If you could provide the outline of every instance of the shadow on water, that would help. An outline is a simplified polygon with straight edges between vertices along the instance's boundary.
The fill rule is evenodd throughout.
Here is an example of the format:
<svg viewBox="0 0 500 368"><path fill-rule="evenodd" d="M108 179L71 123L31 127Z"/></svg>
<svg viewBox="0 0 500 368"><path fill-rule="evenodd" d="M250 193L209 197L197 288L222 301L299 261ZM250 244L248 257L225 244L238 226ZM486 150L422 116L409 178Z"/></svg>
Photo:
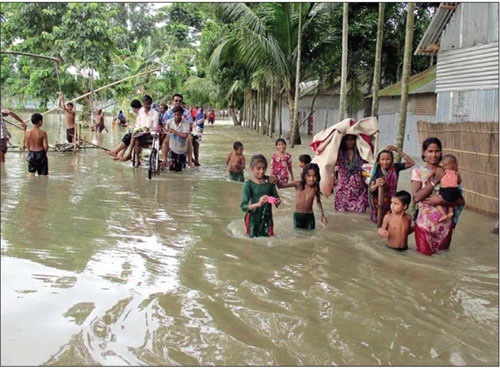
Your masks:
<svg viewBox="0 0 500 368"><path fill-rule="evenodd" d="M50 177L26 179L25 154L9 152L1 173L2 365L246 365L257 366L280 365L498 365L498 236L490 233L497 219L464 211L449 251L427 258L416 253L412 236L409 251L401 254L386 248L367 215L338 213L333 210L332 197L322 199L330 223L311 232L294 229L292 223L294 190L280 190L283 206L273 210L277 237L269 239L249 239L244 235L243 216L240 206L242 184L228 181L223 163L235 140L243 141L247 163L255 152L270 156L275 151L274 140L246 130L217 122L214 127L206 128L201 148L201 168L180 173L165 172L149 181L144 168L133 169L130 163L115 162L98 149L87 149L76 154L49 152ZM94 143L110 148L117 144L125 131L117 129L103 135L87 133ZM303 145L288 150L294 158L309 151L306 137ZM409 190L409 171L401 175L400 186ZM57 136L56 120L47 127Z"/></svg>

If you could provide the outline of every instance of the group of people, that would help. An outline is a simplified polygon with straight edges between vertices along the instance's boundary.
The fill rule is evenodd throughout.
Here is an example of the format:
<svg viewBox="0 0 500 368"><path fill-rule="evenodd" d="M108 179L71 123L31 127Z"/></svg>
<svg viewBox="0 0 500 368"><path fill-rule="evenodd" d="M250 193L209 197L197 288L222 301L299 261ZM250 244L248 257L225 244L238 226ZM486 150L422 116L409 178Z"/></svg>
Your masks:
<svg viewBox="0 0 500 368"><path fill-rule="evenodd" d="M408 249L408 236L414 231L417 251L429 256L439 250L449 248L453 231L465 202L460 189L461 179L456 158L452 155L443 155L441 141L433 136L422 143L422 166L413 169L411 176L411 194L403 190L397 190L399 173L414 166L415 162L399 148L389 145L378 152L368 182L365 177L364 168L365 161L361 158L356 145L357 135L347 134L342 137L338 152L336 167L334 206L335 210L363 213L370 207L370 219L379 225L378 236L387 239L387 247L401 251ZM260 154L253 156L250 163L252 178L244 180L245 158L241 141L234 142L233 149L228 155L225 163L230 180L244 182L240 207L245 213L245 229L248 237L274 236L272 205L279 208L281 201L277 189L295 188L295 211L293 217L295 228L315 229L313 206L315 200L321 213L322 224L328 223L323 209L319 184L321 180L319 167L308 154L299 156L300 178L295 181L291 154L286 151L286 141L280 138L275 141L276 151L271 157L271 176L266 175L268 163L266 157ZM186 162L190 167L199 166L199 143L194 126L193 114L183 104L183 95L175 93L172 98L173 106L169 109L162 105L159 112L152 108L153 100L147 94L141 101L133 100L130 106L137 116L134 129L124 135L119 145L107 153L115 159L129 160L134 150L140 165L141 147L152 142L153 138L160 139L162 150L162 165L169 163L169 170L181 171ZM49 148L47 133L41 129L43 122L43 114L36 113L31 116L32 128L27 130L26 125L20 117L10 110L2 109L0 146L1 162L5 162L9 135L4 118L9 115L21 123L20 129L25 130L24 143L29 151L27 158L29 175L48 175L48 165L47 152ZM74 139L74 106L70 101L65 105L61 94L59 101L61 106L67 113L66 126L68 143ZM202 133L207 114L197 111L196 130ZM405 159L405 163L395 163L393 151ZM416 206L413 216L407 213L412 201Z"/></svg>
<svg viewBox="0 0 500 368"><path fill-rule="evenodd" d="M413 159L397 147L387 146L378 152L369 179L365 179L364 168L365 161L361 157L356 146L357 135L345 134L340 144L336 166L334 208L341 213L345 211L363 213L370 207L370 219L374 222L380 224L377 232L380 237L385 239L389 248L401 251L408 250L408 235L414 232L417 252L430 256L437 251L449 248L453 229L458 221L458 216L465 203L459 186L461 182L456 158L452 155L443 155L441 142L438 138L432 137L425 140L422 146L422 159L425 165L413 169L411 176L411 194L404 190L397 190L399 172L415 166ZM310 155L300 155L299 166L302 170L299 180L294 180L291 155L286 152L286 141L280 138L275 143L277 150L271 157L271 175L267 177L266 172L268 164L266 158L260 154L252 157L250 165L252 177L243 183L243 192L240 207L245 214L245 225L246 233L249 237L274 236L272 205L277 208L281 203L277 189L294 187L296 191L295 199L294 226L298 228L315 229L313 205L315 199L321 214L321 222L327 223L321 200L319 184L321 179L318 165L311 162ZM232 151L225 160L230 179L240 181L244 181L243 172L245 165L242 142L235 142ZM398 153L406 162L395 163L393 152ZM407 213L413 200L416 206L413 216Z"/></svg>
<svg viewBox="0 0 500 368"><path fill-rule="evenodd" d="M142 148L151 145L154 139L160 139L161 155L161 167L167 167L171 170L180 171L185 164L191 167L200 166L199 157L199 151L201 136L207 116L202 107L188 110L184 103L182 95L177 93L172 96L172 107L168 108L167 104L160 104L158 110L153 107L153 100L150 95L145 95L141 101L135 99L131 103L131 107L136 115L135 125L122 138L120 143L114 148L105 152L116 160L127 161L131 159L134 152L136 156L135 165L139 167Z"/></svg>

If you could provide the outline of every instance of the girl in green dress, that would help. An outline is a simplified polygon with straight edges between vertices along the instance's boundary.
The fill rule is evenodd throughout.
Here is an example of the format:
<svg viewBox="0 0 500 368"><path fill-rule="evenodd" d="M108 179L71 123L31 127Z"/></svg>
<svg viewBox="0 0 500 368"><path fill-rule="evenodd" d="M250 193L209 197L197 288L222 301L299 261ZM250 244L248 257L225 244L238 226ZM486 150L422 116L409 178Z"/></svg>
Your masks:
<svg viewBox="0 0 500 368"><path fill-rule="evenodd" d="M250 166L253 176L244 183L242 199L240 207L245 213L245 223L246 233L249 237L270 236L274 236L274 231L272 213L272 204L278 207L281 202L275 185L269 181L269 177L265 175L267 167L267 160L263 155L257 154L252 157Z"/></svg>

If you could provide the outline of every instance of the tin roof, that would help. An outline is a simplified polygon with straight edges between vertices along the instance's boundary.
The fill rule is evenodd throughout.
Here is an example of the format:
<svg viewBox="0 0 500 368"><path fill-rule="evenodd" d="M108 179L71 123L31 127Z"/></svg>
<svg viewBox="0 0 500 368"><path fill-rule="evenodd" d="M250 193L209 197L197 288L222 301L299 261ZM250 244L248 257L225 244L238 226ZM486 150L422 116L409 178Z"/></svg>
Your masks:
<svg viewBox="0 0 500 368"><path fill-rule="evenodd" d="M410 83L408 92L410 95L414 94L431 93L435 93L436 66L433 66L420 73L410 77ZM388 96L401 96L402 83L399 82L379 91L379 97Z"/></svg>
<svg viewBox="0 0 500 368"><path fill-rule="evenodd" d="M448 23L458 5L457 1L452 3L440 3L439 7L434 15L421 40L414 54L415 55L436 55L440 48L440 40L442 32Z"/></svg>

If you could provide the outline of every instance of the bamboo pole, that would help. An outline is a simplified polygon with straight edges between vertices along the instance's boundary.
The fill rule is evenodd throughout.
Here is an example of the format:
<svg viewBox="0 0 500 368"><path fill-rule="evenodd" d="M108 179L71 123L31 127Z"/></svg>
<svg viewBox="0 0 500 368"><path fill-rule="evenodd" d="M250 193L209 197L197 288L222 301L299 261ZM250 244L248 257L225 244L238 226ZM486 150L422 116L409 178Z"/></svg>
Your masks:
<svg viewBox="0 0 500 368"><path fill-rule="evenodd" d="M84 138L80 138L80 140L84 142L92 145L98 148L102 149L106 151L110 151L110 149L104 147L93 143L89 141Z"/></svg>
<svg viewBox="0 0 500 368"><path fill-rule="evenodd" d="M66 103L70 102L74 102L83 98L86 97L92 93L94 93L110 87L116 85L125 81L145 74L154 72L162 70L160 69L162 68L158 68L145 72L139 73L134 75L112 83L99 88L93 91L89 92L86 93L78 97L68 101L66 101ZM51 109L45 112L41 114L44 115L55 110L59 109L59 106L56 107ZM25 122L29 121L31 119L26 119Z"/></svg>
<svg viewBox="0 0 500 368"><path fill-rule="evenodd" d="M39 55L30 53L23 52L7 51L0 51L0 53L6 54L19 55L32 57L45 59L54 61L58 63L60 63L60 60L56 58L52 57Z"/></svg>

